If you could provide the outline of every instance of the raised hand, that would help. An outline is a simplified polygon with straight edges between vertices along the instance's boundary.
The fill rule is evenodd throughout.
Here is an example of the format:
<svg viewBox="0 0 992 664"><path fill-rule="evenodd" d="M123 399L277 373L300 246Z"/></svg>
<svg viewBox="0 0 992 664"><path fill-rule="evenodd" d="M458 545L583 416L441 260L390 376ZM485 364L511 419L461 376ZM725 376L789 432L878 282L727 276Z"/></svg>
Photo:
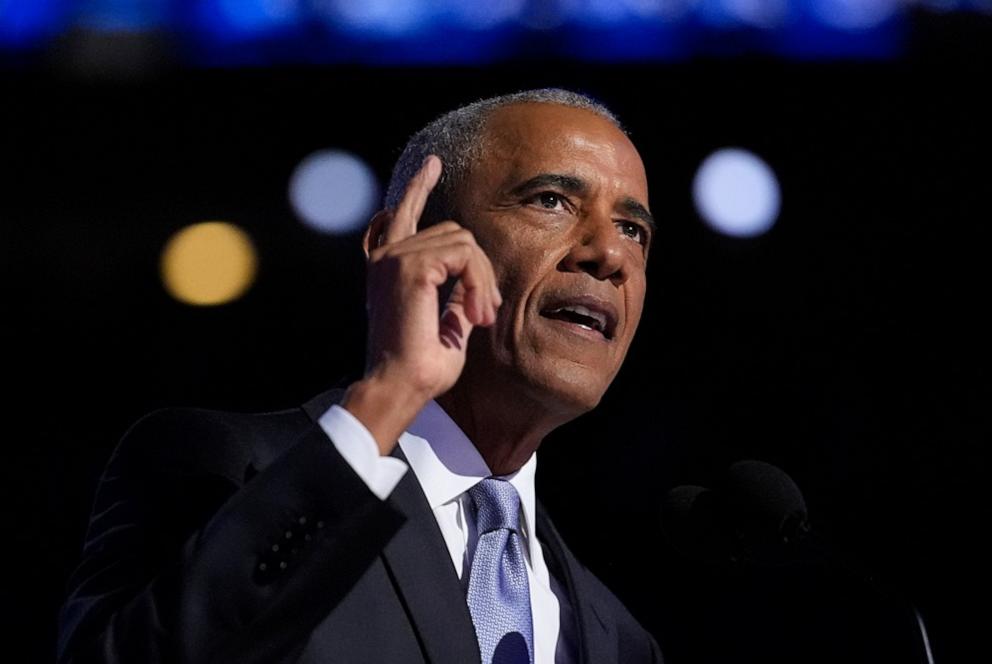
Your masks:
<svg viewBox="0 0 992 664"><path fill-rule="evenodd" d="M468 338L474 326L492 325L501 301L492 266L470 232L454 221L445 221L418 232L418 225L429 194L439 180L442 165L438 157L429 155L419 172L411 179L396 210L379 212L370 224L365 240L369 258L367 304L369 321L368 360L365 377L350 387L342 405L360 420L374 436L383 454L388 454L403 431L427 401L447 391L456 382L464 366ZM451 280L457 280L442 309L438 290Z"/></svg>

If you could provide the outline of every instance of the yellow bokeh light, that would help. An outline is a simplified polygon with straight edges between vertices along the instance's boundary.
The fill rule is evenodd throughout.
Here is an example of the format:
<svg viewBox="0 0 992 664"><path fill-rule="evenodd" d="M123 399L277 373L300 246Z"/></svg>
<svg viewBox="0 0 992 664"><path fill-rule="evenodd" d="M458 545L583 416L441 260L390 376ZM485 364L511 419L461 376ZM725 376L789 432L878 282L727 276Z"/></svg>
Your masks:
<svg viewBox="0 0 992 664"><path fill-rule="evenodd" d="M238 227L225 222L211 221L191 225L179 231L170 238L163 251L161 259L161 276L166 289L175 299L188 304L202 306L223 304L238 298L249 288L255 277L257 266L256 251L248 235Z"/></svg>

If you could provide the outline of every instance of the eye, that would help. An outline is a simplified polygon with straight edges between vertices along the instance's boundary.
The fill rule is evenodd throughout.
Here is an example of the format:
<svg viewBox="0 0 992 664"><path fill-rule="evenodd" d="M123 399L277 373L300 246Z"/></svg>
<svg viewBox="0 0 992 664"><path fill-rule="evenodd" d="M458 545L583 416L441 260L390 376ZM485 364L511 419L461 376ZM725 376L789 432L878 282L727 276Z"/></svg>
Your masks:
<svg viewBox="0 0 992 664"><path fill-rule="evenodd" d="M537 194L531 199L543 208L550 210L564 208L567 200L564 196L552 191L546 191Z"/></svg>
<svg viewBox="0 0 992 664"><path fill-rule="evenodd" d="M635 222L629 221L620 221L618 224L621 233L625 236L635 240L643 245L647 245L649 238L647 230L641 225Z"/></svg>

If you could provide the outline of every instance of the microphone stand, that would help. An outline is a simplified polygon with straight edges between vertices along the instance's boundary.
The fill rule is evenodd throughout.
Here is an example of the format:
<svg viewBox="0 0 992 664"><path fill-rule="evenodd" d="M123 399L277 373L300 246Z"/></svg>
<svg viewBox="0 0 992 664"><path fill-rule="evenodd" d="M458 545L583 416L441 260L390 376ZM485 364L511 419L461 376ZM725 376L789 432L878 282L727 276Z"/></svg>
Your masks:
<svg viewBox="0 0 992 664"><path fill-rule="evenodd" d="M731 563L734 567L749 563L765 566L773 566L810 559L810 552L910 611L925 664L935 663L924 619L916 605L903 593L880 583L874 574L850 556L840 554L810 526L804 498L792 479L782 470L764 462L749 460L732 464L722 484L715 490L693 485L680 486L670 490L663 509L663 529L677 549L690 558L695 558L710 564Z"/></svg>
<svg viewBox="0 0 992 664"><path fill-rule="evenodd" d="M835 549L830 546L828 541L810 528L808 521L802 519L790 532L782 532L782 543L788 548L794 550L806 543L824 559L846 573L907 609L911 615L919 641L918 646L926 664L934 664L934 659L927 629L922 615L915 603L904 593L897 590L888 584L880 581L878 577L852 557L845 555L838 555Z"/></svg>

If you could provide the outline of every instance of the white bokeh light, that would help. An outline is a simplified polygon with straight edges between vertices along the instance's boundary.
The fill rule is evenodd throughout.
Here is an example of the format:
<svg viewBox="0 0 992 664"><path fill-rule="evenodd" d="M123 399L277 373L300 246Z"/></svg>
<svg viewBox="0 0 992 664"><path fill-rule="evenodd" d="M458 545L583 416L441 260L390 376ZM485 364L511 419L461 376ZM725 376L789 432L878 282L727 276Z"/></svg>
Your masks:
<svg viewBox="0 0 992 664"><path fill-rule="evenodd" d="M778 181L773 171L761 158L749 151L738 148L724 148L713 153L704 160L696 173L693 184L693 198L699 214L710 227L723 234L738 237L753 237L767 232L774 224L778 216L781 204L781 193Z"/></svg>
<svg viewBox="0 0 992 664"><path fill-rule="evenodd" d="M372 170L363 160L348 152L337 150L322 150L309 154L295 169L289 182L289 200L297 216L309 226L321 232L337 234L352 232L364 226L376 207L379 197L379 184Z"/></svg>

